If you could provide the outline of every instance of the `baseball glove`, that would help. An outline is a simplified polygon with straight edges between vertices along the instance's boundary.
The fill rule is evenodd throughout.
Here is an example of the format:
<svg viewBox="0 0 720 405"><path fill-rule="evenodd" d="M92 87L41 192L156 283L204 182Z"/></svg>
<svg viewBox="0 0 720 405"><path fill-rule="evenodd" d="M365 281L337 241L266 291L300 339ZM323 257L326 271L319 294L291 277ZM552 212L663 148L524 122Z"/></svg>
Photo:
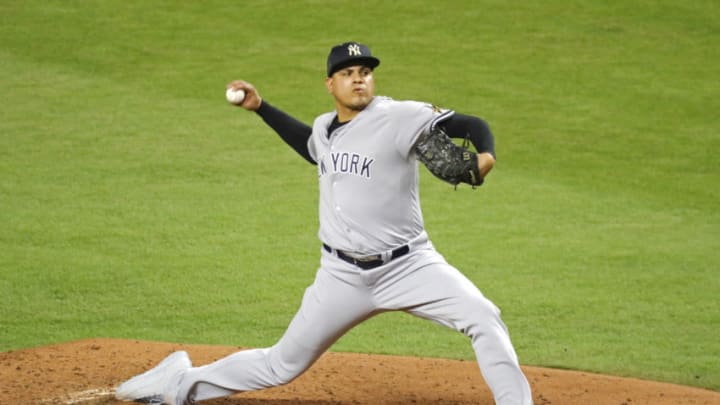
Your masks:
<svg viewBox="0 0 720 405"><path fill-rule="evenodd" d="M474 186L479 186L483 183L483 179L480 175L476 153L455 144L440 126L435 126L432 130L422 135L416 146L417 159L424 164L433 175L453 185L464 183Z"/></svg>

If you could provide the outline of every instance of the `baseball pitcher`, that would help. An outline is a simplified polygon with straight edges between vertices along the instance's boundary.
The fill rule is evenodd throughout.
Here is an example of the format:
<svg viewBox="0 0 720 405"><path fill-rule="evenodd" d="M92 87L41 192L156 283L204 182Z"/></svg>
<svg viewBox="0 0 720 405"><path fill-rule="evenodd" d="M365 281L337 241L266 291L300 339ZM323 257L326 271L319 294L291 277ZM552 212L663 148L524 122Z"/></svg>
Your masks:
<svg viewBox="0 0 720 405"><path fill-rule="evenodd" d="M116 397L125 400L181 405L241 392L262 389L289 383L304 372L338 339L357 324L385 311L402 311L452 328L469 337L480 369L497 405L532 405L530 386L522 372L499 310L475 285L435 250L424 228L419 196L419 162L437 177L454 185L465 183L473 187L481 186L495 162L494 139L488 126L482 119L415 101L399 101L375 95L373 72L380 62L365 45L353 41L332 47L328 57L325 86L335 102L335 110L318 116L310 127L263 100L253 84L240 80L231 82L227 88L244 91L245 97L236 104L256 113L291 147L308 162L316 166L319 185L319 240L320 265L314 281L306 290L299 310L278 342L272 347L238 352L208 365L193 368L186 352L173 353L154 368L125 382L116 389ZM476 151L454 144L452 137L468 139Z"/></svg>

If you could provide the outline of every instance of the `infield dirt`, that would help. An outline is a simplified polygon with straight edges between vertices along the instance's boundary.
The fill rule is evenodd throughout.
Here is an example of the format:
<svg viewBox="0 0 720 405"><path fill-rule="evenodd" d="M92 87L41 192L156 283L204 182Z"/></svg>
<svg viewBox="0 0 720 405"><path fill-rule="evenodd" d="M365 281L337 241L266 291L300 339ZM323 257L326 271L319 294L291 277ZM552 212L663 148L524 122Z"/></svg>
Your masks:
<svg viewBox="0 0 720 405"><path fill-rule="evenodd" d="M328 352L310 370L288 385L259 392L242 393L232 397L207 401L201 404L251 405L408 404L493 404L492 398L474 361L468 361ZM129 377L147 370L175 350L187 350L195 365L203 365L242 349L237 347L178 344L114 339L91 339L36 348L0 353L0 404L124 404L113 398L113 388ZM670 384L554 369L523 367L533 389L536 405L559 404L611 404L615 405L656 404L720 404L720 392Z"/></svg>

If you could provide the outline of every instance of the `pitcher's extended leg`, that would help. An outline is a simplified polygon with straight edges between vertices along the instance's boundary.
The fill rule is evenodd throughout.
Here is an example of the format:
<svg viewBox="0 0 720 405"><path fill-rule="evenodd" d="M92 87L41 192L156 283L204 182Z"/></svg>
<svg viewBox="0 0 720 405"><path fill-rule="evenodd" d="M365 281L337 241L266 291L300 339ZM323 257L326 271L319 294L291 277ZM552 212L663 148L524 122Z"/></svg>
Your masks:
<svg viewBox="0 0 720 405"><path fill-rule="evenodd" d="M372 315L373 311L367 290L348 283L347 278L341 281L327 271L320 269L317 275L314 284L307 289L304 295L301 306L282 338L273 347L238 352L208 365L189 369L180 379L177 405L181 405L185 399L197 401L225 396L238 392L267 388L288 383L300 375L343 334L357 324Z"/></svg>

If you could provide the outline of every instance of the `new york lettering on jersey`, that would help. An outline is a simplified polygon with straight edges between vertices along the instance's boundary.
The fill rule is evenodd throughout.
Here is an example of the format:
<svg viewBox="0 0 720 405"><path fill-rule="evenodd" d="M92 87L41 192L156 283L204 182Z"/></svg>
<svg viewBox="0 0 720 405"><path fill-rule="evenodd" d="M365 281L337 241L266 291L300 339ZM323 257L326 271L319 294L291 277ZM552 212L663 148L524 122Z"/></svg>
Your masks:
<svg viewBox="0 0 720 405"><path fill-rule="evenodd" d="M368 179L372 179L371 170L372 165L374 162L374 158L361 155L357 153L345 152L332 152L329 156L325 155L321 160L318 166L320 178L327 173L328 169L334 174L350 174Z"/></svg>

